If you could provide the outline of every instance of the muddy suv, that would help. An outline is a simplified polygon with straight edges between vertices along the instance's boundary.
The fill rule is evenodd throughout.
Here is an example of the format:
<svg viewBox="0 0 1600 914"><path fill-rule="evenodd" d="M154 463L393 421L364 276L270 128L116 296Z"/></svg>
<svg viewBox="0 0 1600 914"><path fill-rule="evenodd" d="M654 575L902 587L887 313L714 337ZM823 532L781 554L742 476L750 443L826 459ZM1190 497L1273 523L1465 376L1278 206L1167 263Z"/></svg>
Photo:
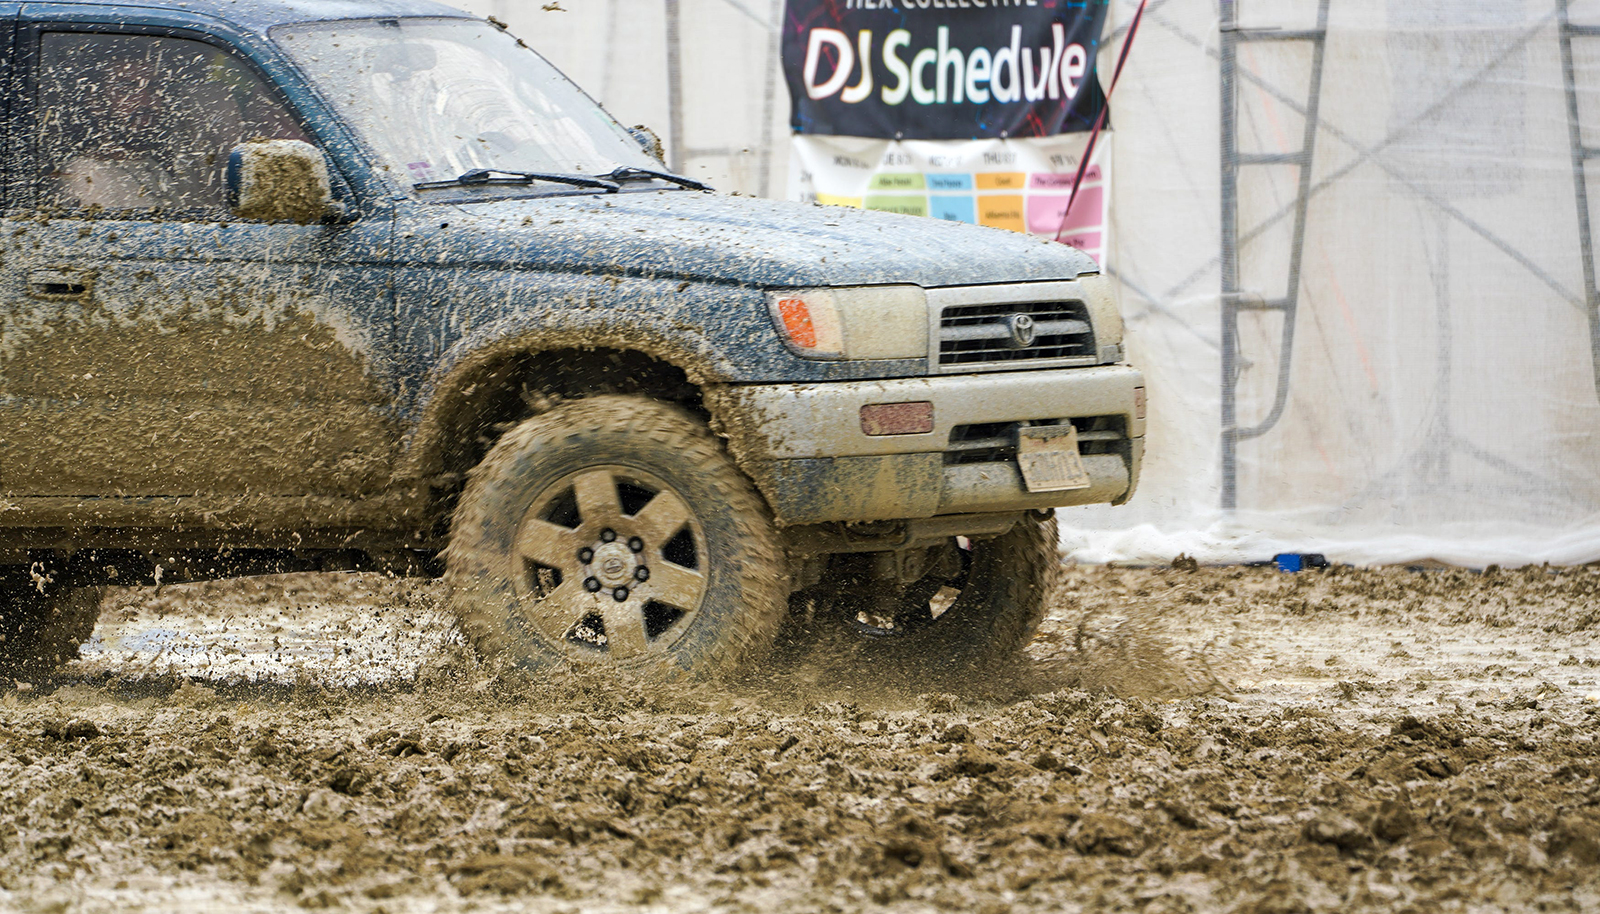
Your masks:
<svg viewBox="0 0 1600 914"><path fill-rule="evenodd" d="M0 543L6 664L19 672L70 657L92 629L101 587L310 568L380 568L448 575L452 604L478 647L530 668L593 663L655 676L722 671L766 650L786 623L851 639L871 658L959 669L1015 651L1034 634L1056 565L1054 507L1127 500L1138 476L1145 419L1141 375L1122 363L1121 324L1106 281L1081 252L1015 234L895 215L722 196L666 170L641 141L501 27L441 6L403 0L0 4L5 123L0 341Z"/></svg>

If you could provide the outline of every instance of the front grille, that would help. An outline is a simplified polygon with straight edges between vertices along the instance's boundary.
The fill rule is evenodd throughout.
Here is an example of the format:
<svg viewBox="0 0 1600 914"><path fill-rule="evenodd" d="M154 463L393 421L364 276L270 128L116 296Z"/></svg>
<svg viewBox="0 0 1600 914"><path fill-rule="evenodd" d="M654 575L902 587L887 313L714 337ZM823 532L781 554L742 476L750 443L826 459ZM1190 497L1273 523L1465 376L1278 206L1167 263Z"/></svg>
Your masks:
<svg viewBox="0 0 1600 914"><path fill-rule="evenodd" d="M1070 419L1039 419L1026 422L987 423L956 426L952 429L944 458L946 465L1016 461L1017 427L1024 425L1059 425L1070 421L1077 429L1080 455L1087 456L1101 454L1123 455L1128 443L1125 416L1115 415Z"/></svg>
<svg viewBox="0 0 1600 914"><path fill-rule="evenodd" d="M944 309L940 317L939 366L944 367L976 364L1095 357L1096 351L1093 332L1086 305L1079 300L1002 303L951 306ZM1019 317L1025 328L1018 332ZM1026 327L1031 322L1031 337Z"/></svg>

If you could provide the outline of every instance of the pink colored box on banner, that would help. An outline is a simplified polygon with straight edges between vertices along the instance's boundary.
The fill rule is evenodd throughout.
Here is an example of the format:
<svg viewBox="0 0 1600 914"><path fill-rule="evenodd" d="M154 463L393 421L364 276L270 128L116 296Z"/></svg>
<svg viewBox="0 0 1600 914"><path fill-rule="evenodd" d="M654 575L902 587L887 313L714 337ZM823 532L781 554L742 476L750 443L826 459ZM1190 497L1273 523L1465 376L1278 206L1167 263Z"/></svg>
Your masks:
<svg viewBox="0 0 1600 914"><path fill-rule="evenodd" d="M1030 233L1052 235L1062 228L1062 214L1069 200L1069 194L1038 194L1029 196L1027 204L1027 224ZM1072 203L1072 211L1064 229L1069 232L1085 229L1099 229L1103 220L1103 186L1084 186Z"/></svg>
<svg viewBox="0 0 1600 914"><path fill-rule="evenodd" d="M1073 183L1074 174L1040 172L1030 175L1029 189L1063 189L1070 190ZM1101 170L1099 165L1091 165L1087 170L1084 177L1085 189L1090 185L1101 180Z"/></svg>

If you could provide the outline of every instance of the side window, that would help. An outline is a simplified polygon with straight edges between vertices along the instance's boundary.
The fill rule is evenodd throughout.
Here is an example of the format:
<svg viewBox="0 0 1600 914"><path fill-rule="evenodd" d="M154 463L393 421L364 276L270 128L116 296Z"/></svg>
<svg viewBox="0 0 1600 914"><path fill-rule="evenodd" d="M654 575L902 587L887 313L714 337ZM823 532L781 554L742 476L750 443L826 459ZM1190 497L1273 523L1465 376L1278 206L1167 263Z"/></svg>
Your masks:
<svg viewBox="0 0 1600 914"><path fill-rule="evenodd" d="M229 53L203 42L169 37L49 31L42 36L38 74L37 192L42 206L71 211L160 211L219 216L226 212L224 174L228 151L248 139L307 139L291 115L255 73Z"/></svg>

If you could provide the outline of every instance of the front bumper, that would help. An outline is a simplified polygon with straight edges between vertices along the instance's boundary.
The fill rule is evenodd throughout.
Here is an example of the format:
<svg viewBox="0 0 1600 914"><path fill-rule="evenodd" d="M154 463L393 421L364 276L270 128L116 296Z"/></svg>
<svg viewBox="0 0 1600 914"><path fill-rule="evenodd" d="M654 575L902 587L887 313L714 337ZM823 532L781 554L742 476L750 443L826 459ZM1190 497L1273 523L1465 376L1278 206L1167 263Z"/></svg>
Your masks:
<svg viewBox="0 0 1600 914"><path fill-rule="evenodd" d="M1125 365L815 384L717 386L706 391L706 403L739 464L767 498L781 524L889 520L1127 501L1137 484L1146 421L1135 410L1135 389L1143 387L1142 373ZM1018 423L1054 424L1069 421L1080 428L1080 456L1092 482L1088 488L1036 493L1027 491L1015 459L1015 429ZM867 435L860 419L863 405L931 402L932 430L915 434Z"/></svg>

